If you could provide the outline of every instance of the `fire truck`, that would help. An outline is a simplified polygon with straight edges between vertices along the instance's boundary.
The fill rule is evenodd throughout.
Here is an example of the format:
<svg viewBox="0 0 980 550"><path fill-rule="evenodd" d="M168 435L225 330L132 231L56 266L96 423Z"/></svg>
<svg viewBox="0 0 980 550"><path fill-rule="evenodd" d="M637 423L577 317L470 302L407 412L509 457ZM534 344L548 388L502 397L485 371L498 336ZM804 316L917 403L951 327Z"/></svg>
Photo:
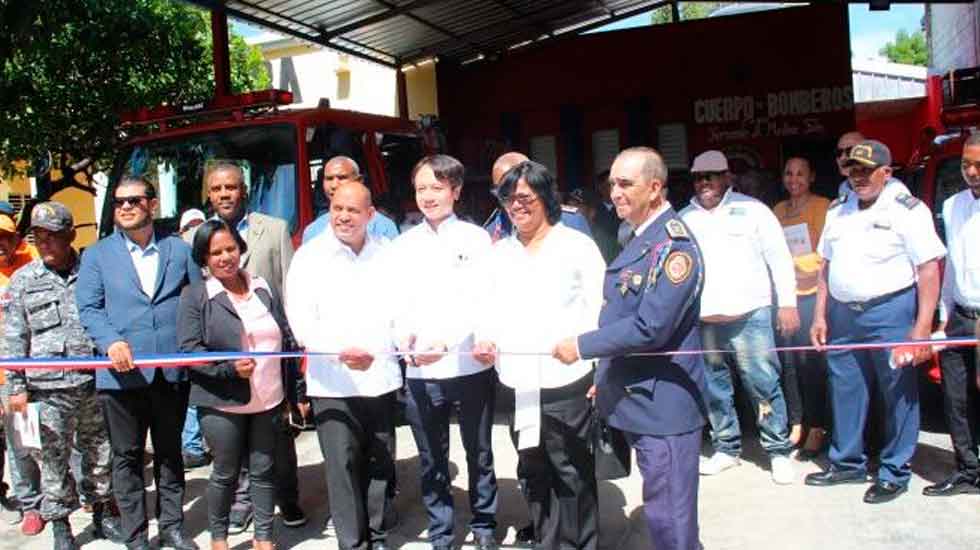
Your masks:
<svg viewBox="0 0 980 550"><path fill-rule="evenodd" d="M408 178L413 164L427 152L434 152L431 130L409 120L330 108L326 100L317 108L288 109L294 98L288 90L266 90L231 95L228 67L227 22L222 12L213 12L215 93L211 100L189 105L164 105L123 113L121 129L127 137L112 167L99 226L100 238L113 231L112 210L109 206L116 182L126 173L143 175L156 185L160 205L154 217L161 226L175 231L180 215L190 207L208 211L204 177L210 163L218 159L236 163L243 168L250 209L286 220L297 245L304 227L326 208L327 201L319 181L323 164L334 155L345 155L357 161L378 206L402 203L411 198Z"/></svg>

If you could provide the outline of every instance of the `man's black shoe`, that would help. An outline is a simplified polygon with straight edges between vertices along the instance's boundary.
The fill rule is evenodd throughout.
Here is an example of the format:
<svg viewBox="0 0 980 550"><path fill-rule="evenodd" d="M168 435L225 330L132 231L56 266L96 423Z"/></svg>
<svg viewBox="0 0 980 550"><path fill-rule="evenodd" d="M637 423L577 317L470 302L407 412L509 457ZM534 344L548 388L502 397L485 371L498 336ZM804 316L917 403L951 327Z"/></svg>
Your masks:
<svg viewBox="0 0 980 550"><path fill-rule="evenodd" d="M522 544L534 544L536 541L533 524L528 524L517 531L515 535L515 542Z"/></svg>
<svg viewBox="0 0 980 550"><path fill-rule="evenodd" d="M980 488L977 479L970 478L965 476L960 473L956 473L945 480L933 485L928 486L923 489L922 494L926 496L952 496L960 494L980 494Z"/></svg>
<svg viewBox="0 0 980 550"><path fill-rule="evenodd" d="M863 499L865 503L875 504L888 502L896 498L907 490L907 486L880 480L868 489L865 494Z"/></svg>
<svg viewBox="0 0 980 550"><path fill-rule="evenodd" d="M62 518L51 522L54 541L53 550L81 550L77 542L72 533L70 525L67 518Z"/></svg>
<svg viewBox="0 0 980 550"><path fill-rule="evenodd" d="M183 469L186 471L207 466L211 463L211 458L208 454L194 455L185 453L182 455L183 461Z"/></svg>
<svg viewBox="0 0 980 550"><path fill-rule="evenodd" d="M176 550L199 550L199 548L193 540L185 537L179 528L175 528L161 532L159 536L159 548L172 548Z"/></svg>
<svg viewBox="0 0 980 550"><path fill-rule="evenodd" d="M292 503L280 506L280 515L283 525L293 528L302 526L307 523L308 519L302 509L295 503Z"/></svg>
<svg viewBox="0 0 980 550"><path fill-rule="evenodd" d="M831 486L843 484L859 484L867 482L867 475L864 471L858 470L840 470L831 468L823 472L809 474L805 478L805 484L811 486Z"/></svg>
<svg viewBox="0 0 980 550"><path fill-rule="evenodd" d="M499 547L497 542L492 535L483 535L476 538L476 546L477 550L498 550Z"/></svg>
<svg viewBox="0 0 980 550"><path fill-rule="evenodd" d="M232 507L229 514L229 523L228 534L238 534L247 530L253 519L253 513L250 506L247 508L240 508Z"/></svg>
<svg viewBox="0 0 980 550"><path fill-rule="evenodd" d="M144 539L128 543L126 545L127 550L153 550L148 540Z"/></svg>

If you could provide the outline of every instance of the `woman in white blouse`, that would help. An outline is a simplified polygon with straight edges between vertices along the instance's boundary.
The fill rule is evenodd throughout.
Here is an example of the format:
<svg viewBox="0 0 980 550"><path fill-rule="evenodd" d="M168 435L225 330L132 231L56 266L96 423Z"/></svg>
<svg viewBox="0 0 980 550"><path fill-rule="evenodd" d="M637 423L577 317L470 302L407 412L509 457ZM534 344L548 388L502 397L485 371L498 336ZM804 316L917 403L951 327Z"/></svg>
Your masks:
<svg viewBox="0 0 980 550"><path fill-rule="evenodd" d="M561 207L552 177L544 166L530 161L517 165L505 174L498 197L517 231L495 244L488 268L491 279L484 324L477 335L476 358L488 364L495 361L501 383L515 391L515 411L511 427L519 453L518 469L526 478L525 494L542 549L593 549L597 547L597 500L593 458L588 440L592 419L591 405L586 395L593 381L593 364L583 360L566 366L550 356L555 344L565 337L596 329L601 305L605 265L597 245L585 235L560 223Z"/></svg>

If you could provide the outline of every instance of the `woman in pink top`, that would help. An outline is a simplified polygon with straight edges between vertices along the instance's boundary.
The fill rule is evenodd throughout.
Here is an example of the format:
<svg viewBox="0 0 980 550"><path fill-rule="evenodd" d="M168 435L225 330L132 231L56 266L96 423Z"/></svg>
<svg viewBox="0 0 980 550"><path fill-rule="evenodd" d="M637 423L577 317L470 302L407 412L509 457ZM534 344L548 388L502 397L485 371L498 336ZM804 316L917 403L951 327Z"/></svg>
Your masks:
<svg viewBox="0 0 980 550"><path fill-rule="evenodd" d="M261 357L218 362L190 368L190 404L199 407L201 429L212 450L214 460L207 493L211 550L226 550L230 508L243 455L248 452L250 488L255 517L253 549L272 550L273 514L275 502L274 453L277 436L288 410L287 402L296 403L304 388L293 361ZM205 281L185 288L181 297L178 328L181 349L186 352L213 351L275 352L295 348L280 300L262 278L252 276L239 267L241 254L246 250L246 244L236 230L219 220L211 220L202 224L195 235L192 252L194 259L211 273Z"/></svg>

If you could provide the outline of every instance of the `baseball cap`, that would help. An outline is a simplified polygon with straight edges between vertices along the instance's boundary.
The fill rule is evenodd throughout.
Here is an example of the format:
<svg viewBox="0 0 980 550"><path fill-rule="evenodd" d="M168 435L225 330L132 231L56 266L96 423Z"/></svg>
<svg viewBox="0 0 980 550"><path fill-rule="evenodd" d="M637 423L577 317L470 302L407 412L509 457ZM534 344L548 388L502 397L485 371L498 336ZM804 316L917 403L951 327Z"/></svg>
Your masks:
<svg viewBox="0 0 980 550"><path fill-rule="evenodd" d="M699 154L694 160L690 172L694 173L701 172L725 172L729 170L727 159L722 152L715 150L710 150Z"/></svg>
<svg viewBox="0 0 980 550"><path fill-rule="evenodd" d="M891 165L892 159L889 148L881 142L874 140L865 140L852 147L845 166L849 166L859 164L864 166L876 168L882 166L887 166Z"/></svg>
<svg viewBox="0 0 980 550"><path fill-rule="evenodd" d="M191 222L198 220L202 222L206 220L204 213L201 210L192 208L184 212L180 218L178 227L180 231L184 231Z"/></svg>
<svg viewBox="0 0 980 550"><path fill-rule="evenodd" d="M8 233L17 233L17 229L16 224L12 217L8 215L4 215L0 212L0 231Z"/></svg>
<svg viewBox="0 0 980 550"><path fill-rule="evenodd" d="M39 203L33 209L31 215L31 228L39 227L45 229L56 232L74 228L74 223L72 213L64 204L54 201Z"/></svg>

